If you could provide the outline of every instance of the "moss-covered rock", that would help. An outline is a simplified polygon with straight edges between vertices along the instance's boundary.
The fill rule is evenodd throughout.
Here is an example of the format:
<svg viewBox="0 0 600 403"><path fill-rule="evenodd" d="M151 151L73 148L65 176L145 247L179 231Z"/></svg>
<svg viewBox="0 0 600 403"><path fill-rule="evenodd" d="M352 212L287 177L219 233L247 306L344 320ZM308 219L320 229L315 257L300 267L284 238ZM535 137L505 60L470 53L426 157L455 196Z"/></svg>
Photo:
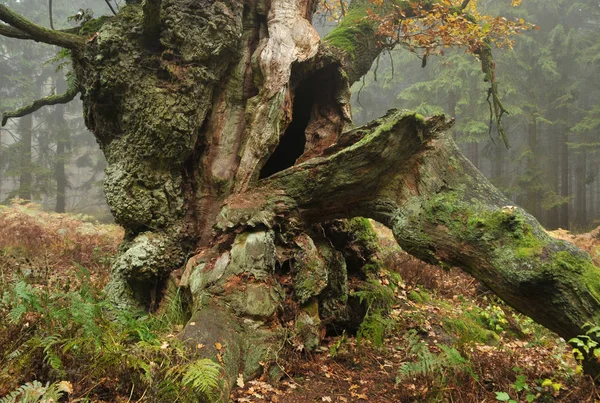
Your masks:
<svg viewBox="0 0 600 403"><path fill-rule="evenodd" d="M112 266L111 279L106 289L108 298L118 306L129 307L142 307L139 303L149 303L152 289L156 290L157 285L163 280L167 278L170 272L184 263L185 254L178 241L168 234L157 232L147 232L139 235L132 240L121 244L121 250Z"/></svg>
<svg viewBox="0 0 600 403"><path fill-rule="evenodd" d="M295 258L295 262L293 271L294 287L296 298L300 304L303 304L312 297L318 295L324 290L328 283L328 276L327 265L313 239L306 234L298 236L294 241L299 248Z"/></svg>
<svg viewBox="0 0 600 403"><path fill-rule="evenodd" d="M301 341L305 349L309 351L313 351L320 345L321 322L319 315L319 306L316 299L313 299L306 303L301 309L296 319L296 332L297 336Z"/></svg>
<svg viewBox="0 0 600 403"><path fill-rule="evenodd" d="M230 257L231 260L227 267L226 275L238 275L245 273L252 276L256 279L261 280L267 279L274 273L276 254L274 239L274 233L271 231L259 231L257 232L245 232L237 236L232 246Z"/></svg>

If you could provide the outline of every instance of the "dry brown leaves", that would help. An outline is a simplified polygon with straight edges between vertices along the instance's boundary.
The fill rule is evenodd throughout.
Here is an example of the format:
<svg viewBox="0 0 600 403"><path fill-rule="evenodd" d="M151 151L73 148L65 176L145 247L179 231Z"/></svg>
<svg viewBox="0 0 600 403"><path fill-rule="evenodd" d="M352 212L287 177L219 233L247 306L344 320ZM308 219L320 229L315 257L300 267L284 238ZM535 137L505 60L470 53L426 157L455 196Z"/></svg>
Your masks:
<svg viewBox="0 0 600 403"><path fill-rule="evenodd" d="M43 212L35 204L21 204L17 202L10 207L0 207L0 266L5 277L19 273L37 276L50 276L57 281L64 277L71 277L79 265L89 271L94 280L100 281L106 277L111 259L123 237L123 230L119 226L98 224L73 215Z"/></svg>

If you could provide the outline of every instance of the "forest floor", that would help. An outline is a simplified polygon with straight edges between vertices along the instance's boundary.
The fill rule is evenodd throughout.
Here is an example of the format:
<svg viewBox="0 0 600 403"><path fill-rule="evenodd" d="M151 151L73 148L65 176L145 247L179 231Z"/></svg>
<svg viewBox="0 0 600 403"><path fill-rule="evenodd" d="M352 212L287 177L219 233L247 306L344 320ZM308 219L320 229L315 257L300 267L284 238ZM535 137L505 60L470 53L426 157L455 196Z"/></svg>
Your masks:
<svg viewBox="0 0 600 403"><path fill-rule="evenodd" d="M244 383L240 379L231 396L233 402L272 402L285 403L332 402L593 402L600 398L592 380L583 374L566 342L507 306L476 281L456 269L448 271L422 263L401 251L386 228L374 224L379 237L384 268L376 281L392 288L395 300L388 317L376 317L363 324L356 334L328 334L317 352L294 351L278 362L285 375L278 384L272 385L261 379ZM179 376L189 365L173 339L181 324L175 324L165 332L165 326L182 318L175 311L164 312L142 321L118 314L117 321L108 322L102 315L107 309L100 290L107 280L110 261L122 236L122 231L118 226L96 224L88 217L42 213L31 205L0 207L0 395L19 401L18 387L34 396L50 396L52 388L66 393L60 401L119 402L149 401L148 383L154 382L155 395L171 387L166 376ZM555 231L553 235L574 242L591 253L594 258L600 257L600 233L598 229L590 233L574 236L564 231Z"/></svg>

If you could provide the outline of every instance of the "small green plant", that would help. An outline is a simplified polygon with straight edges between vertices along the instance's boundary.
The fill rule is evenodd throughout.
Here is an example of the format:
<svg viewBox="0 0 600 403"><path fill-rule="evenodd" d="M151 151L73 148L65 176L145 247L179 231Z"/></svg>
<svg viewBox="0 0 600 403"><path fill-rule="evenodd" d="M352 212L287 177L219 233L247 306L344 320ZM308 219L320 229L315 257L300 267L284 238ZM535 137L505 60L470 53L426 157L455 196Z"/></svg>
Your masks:
<svg viewBox="0 0 600 403"><path fill-rule="evenodd" d="M426 343L420 339L415 331L409 331L408 338L407 358L412 361L402 364L395 382L400 383L410 378L427 377L433 378L435 384L441 386L445 386L450 377L459 373L464 373L469 375L474 379L479 378L473 371L469 360L463 356L459 351L454 348L443 345L439 345L440 352L436 354L432 352Z"/></svg>
<svg viewBox="0 0 600 403"><path fill-rule="evenodd" d="M574 357L578 362L580 366L586 358L590 360L595 359L597 360L600 356L600 346L596 340L600 339L600 326L594 325L590 323L585 323L582 329L588 329L584 335L579 335L567 341L573 346L573 353Z"/></svg>
<svg viewBox="0 0 600 403"><path fill-rule="evenodd" d="M518 396L524 395L524 400L529 403L534 401L540 396L533 393L531 393L531 389L527 382L527 378L526 375L522 374L519 368L512 368L516 373L516 379L510 387L514 390L514 393ZM496 400L511 403L517 403L517 400L511 398L508 392L495 392L496 396Z"/></svg>
<svg viewBox="0 0 600 403"><path fill-rule="evenodd" d="M58 402L65 393L72 393L73 391L72 387L69 382L63 381L44 385L38 381L32 381L24 384L0 399L0 403L26 403L49 402Z"/></svg>
<svg viewBox="0 0 600 403"><path fill-rule="evenodd" d="M329 353L331 357L336 357L344 347L345 346L347 342L346 331L344 330L341 337L334 343L330 346L330 348Z"/></svg>
<svg viewBox="0 0 600 403"><path fill-rule="evenodd" d="M499 392L495 392L497 401L512 403L516 403L520 401L525 401L529 403L533 402L546 395L552 395L556 396L562 387L561 383L552 381L551 379L537 380L538 385L529 382L526 376L521 368L516 367L512 370L515 372L516 378L514 382L510 385L512 395L505 391Z"/></svg>
<svg viewBox="0 0 600 403"><path fill-rule="evenodd" d="M357 332L357 343L360 344L363 339L369 340L377 347L383 346L385 335L394 327L395 321L387 316L388 312L390 311L394 301L394 294L391 288L380 284L377 281L373 280L365 284L365 289L354 292L351 296L358 297L361 304L366 304L367 310L364 318Z"/></svg>
<svg viewBox="0 0 600 403"><path fill-rule="evenodd" d="M480 314L481 319L488 328L498 333L504 332L508 323L504 310L498 305L491 303L485 309L484 308Z"/></svg>

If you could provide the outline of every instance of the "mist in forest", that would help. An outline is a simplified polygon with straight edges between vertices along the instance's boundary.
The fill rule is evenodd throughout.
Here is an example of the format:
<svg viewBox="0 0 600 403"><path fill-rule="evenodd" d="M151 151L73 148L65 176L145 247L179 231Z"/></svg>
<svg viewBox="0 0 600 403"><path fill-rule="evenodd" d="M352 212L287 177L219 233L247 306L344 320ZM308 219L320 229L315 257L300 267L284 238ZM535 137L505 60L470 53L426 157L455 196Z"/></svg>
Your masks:
<svg viewBox="0 0 600 403"><path fill-rule="evenodd" d="M357 125L379 117L391 108L410 109L424 115L446 114L456 120L452 133L465 155L512 200L538 218L543 225L551 229L558 227L581 231L600 225L600 190L599 181L600 79L597 74L600 56L600 6L597 1L571 1L525 0L520 8L511 8L508 1L484 1L488 12L512 18L522 18L538 25L539 29L519 36L513 49L494 49L501 99L510 113L503 120L510 145L508 149L498 137L497 129L490 121L490 107L486 99L489 84L484 82L480 63L461 49L447 51L443 57L429 57L424 69L419 55L400 48L382 54L366 77L352 87L353 115ZM84 126L80 100L76 99L69 104L43 108L28 117L10 120L0 133L0 203L7 204L16 198L35 201L46 210L89 214L103 221L111 219L101 190L105 161L93 136ZM64 92L70 69L68 55L51 46L0 37L1 60L0 65L0 111L12 111L48 95ZM68 28L90 16L111 15L106 2L86 0L54 0L53 23L56 29ZM9 7L42 25L49 26L48 0L10 0L5 2ZM320 34L324 34L336 24L325 17L317 17L314 22Z"/></svg>

